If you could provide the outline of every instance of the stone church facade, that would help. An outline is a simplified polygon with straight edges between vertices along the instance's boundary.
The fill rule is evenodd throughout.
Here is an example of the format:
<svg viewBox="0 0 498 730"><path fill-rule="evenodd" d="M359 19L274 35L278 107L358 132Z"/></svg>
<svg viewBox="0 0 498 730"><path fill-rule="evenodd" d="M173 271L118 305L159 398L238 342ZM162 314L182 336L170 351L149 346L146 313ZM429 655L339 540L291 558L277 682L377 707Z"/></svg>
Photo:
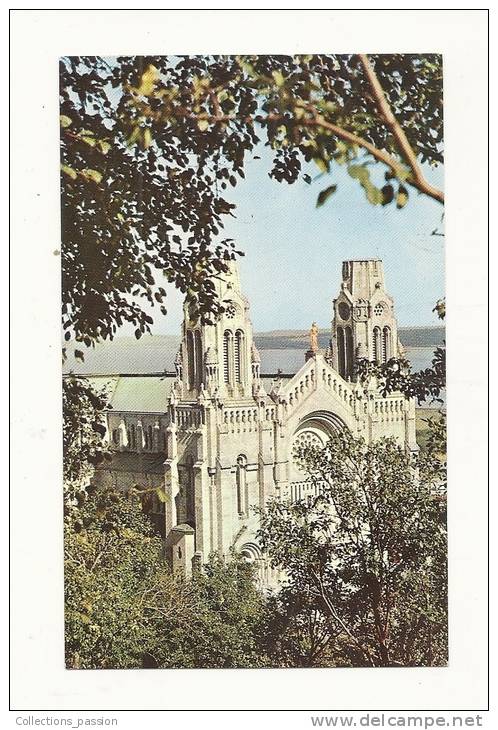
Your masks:
<svg viewBox="0 0 498 730"><path fill-rule="evenodd" d="M311 328L309 350L303 354L303 367L294 375L262 375L260 357L254 342L248 302L243 294L236 265L216 286L225 311L215 324L203 326L190 319L188 307L184 308L181 345L175 360L175 374L111 382L112 408L107 415L109 439L116 453L110 466L97 473L97 482L148 487L164 486L167 501L153 500L148 509L165 539L166 553L173 566L189 570L196 561L203 562L212 551L227 555L232 549L241 553L250 561L258 561L262 584L272 583L274 577L263 559L257 542L258 516L254 508L264 506L268 499L294 500L305 497L316 489L303 473L296 452L301 444L325 444L331 432L345 428L369 441L392 435L406 450L416 451L414 402L397 393L383 397L373 380L366 388L355 378L355 363L359 357L382 362L401 354L393 301L386 291L381 260L344 261L340 291L333 304L330 346L323 352L319 350L316 325Z"/></svg>

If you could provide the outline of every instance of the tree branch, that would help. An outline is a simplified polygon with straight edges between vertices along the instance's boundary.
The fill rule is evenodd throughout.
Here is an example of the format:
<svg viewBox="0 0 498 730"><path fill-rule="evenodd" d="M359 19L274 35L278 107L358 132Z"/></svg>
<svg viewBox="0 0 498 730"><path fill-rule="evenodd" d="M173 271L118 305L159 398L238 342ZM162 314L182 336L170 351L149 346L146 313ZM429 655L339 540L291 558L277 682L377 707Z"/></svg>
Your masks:
<svg viewBox="0 0 498 730"><path fill-rule="evenodd" d="M428 183L423 175L413 151L403 131L391 111L379 82L365 57L369 71L377 86L372 88L380 113L396 140L402 156L409 168L409 175L406 182L416 189L441 203L444 203L444 193ZM311 115L295 121L297 126L308 127L321 127L347 143L356 145L368 151L376 160L385 164L394 174L402 179L406 176L406 166L384 149L380 149L367 140L329 121L310 103L298 104ZM176 107L167 114L180 118L184 118L195 122L204 121L214 125L235 122L250 124L258 123L265 127L268 123L289 122L289 117L281 113L271 112L266 115L244 116L232 113L224 114L214 94L211 99L215 112L203 111L195 113L181 106ZM154 111L149 107L144 111L157 122L164 114L160 111Z"/></svg>
<svg viewBox="0 0 498 730"><path fill-rule="evenodd" d="M396 140L399 151L411 170L411 178L407 181L420 191L425 193L444 204L444 193L431 185L426 181L419 166L417 158L402 128L396 119L387 100L382 87L374 71L366 54L358 54L359 58L368 80L379 112L391 132Z"/></svg>

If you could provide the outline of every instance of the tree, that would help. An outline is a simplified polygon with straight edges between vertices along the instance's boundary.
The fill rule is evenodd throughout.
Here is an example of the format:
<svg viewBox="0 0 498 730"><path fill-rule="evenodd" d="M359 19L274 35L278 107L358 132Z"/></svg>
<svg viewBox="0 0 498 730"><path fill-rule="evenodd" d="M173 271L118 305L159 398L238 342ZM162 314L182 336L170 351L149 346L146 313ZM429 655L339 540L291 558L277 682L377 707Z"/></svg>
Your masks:
<svg viewBox="0 0 498 730"><path fill-rule="evenodd" d="M289 591L310 601L312 609L321 614L321 627L328 631L329 647L338 664L356 666L434 666L446 663L447 610L446 562L445 465L441 452L431 451L419 460L406 455L393 440L386 439L368 445L344 431L333 436L324 449L307 449L302 452L312 479L321 487L321 494L315 500L292 503L273 501L262 514L259 538L272 563L286 572Z"/></svg>
<svg viewBox="0 0 498 730"><path fill-rule="evenodd" d="M127 493L111 490L96 490L88 486L77 509L65 515L65 611L66 665L70 668L214 667L243 667L264 666L266 659L256 640L264 599L255 586L251 567L235 557L227 562L213 555L201 571L188 578L181 574L172 574L163 558L162 543L142 509L139 491L132 490Z"/></svg>
<svg viewBox="0 0 498 730"><path fill-rule="evenodd" d="M336 652L334 639L336 634L334 623L327 617L310 594L297 591L293 584L282 586L279 591L268 595L262 616L262 626L258 633L261 650L268 657L269 665L279 667L296 667L341 666L341 654Z"/></svg>
<svg viewBox="0 0 498 730"><path fill-rule="evenodd" d="M394 392L401 392L408 398L416 398L419 405L423 403L430 398L432 402L437 401L442 405L443 401L440 397L446 386L446 355L445 344L434 351L431 367L419 372L412 373L410 363L404 357L398 358L391 358L385 363L380 363L366 359L360 359L356 364L356 372L360 380L365 383L372 377L376 378L379 388L384 395ZM441 320L445 320L446 307L444 298L438 301L433 309Z"/></svg>
<svg viewBox="0 0 498 730"><path fill-rule="evenodd" d="M162 617L164 601L157 600L158 629L156 634L161 642L155 652L157 666L197 668L230 667L249 668L267 665L267 658L258 640L264 605L264 596L255 585L253 569L234 553L228 561L217 555L212 555L202 570L194 574L189 584L193 601L181 614L177 613Z"/></svg>
<svg viewBox="0 0 498 730"><path fill-rule="evenodd" d="M97 488L92 484L93 469L110 455L104 440L105 431L104 412L108 405L105 392L95 393L87 379L64 378L64 534L66 663L69 668L95 668L259 666L266 661L257 644L257 632L264 599L256 589L251 568L234 555L228 562L212 556L202 570L190 579L171 573L164 558L162 542L144 511L148 491L138 487L126 490ZM164 499L163 488L150 489Z"/></svg>
<svg viewBox="0 0 498 730"><path fill-rule="evenodd" d="M419 162L442 163L442 69L439 55L378 55L309 55L295 56L120 57L111 61L98 57L64 58L61 62L61 109L63 326L65 341L89 346L102 339L111 339L124 321L134 324L137 338L150 329L152 318L141 305L144 300L165 312L165 290L157 281L159 274L187 295L194 315L207 321L219 311L213 280L226 270L226 261L239 253L233 241L222 238L224 218L234 213L234 206L224 194L244 176L244 163L262 140L275 151L270 177L293 184L300 175L311 183L310 164L321 173L333 172L334 165L345 165L350 175L360 183L370 204L405 206L410 187L441 202L444 196L424 179ZM381 189L370 178L371 163L383 165L386 181ZM334 182L320 192L316 205L322 205L337 189Z"/></svg>
<svg viewBox="0 0 498 730"><path fill-rule="evenodd" d="M89 483L94 471L95 466L110 458L110 454L103 440L106 433L105 410L110 407L105 392L97 392L86 378L66 377L63 381L62 395L63 405L63 473L66 497L71 500Z"/></svg>
<svg viewBox="0 0 498 730"><path fill-rule="evenodd" d="M65 519L65 605L66 665L70 668L141 668L149 644L152 625L142 603L148 591L159 582L170 588L170 599L176 597L161 554L161 539L153 534L151 524L141 512L138 496L131 494L125 495L115 491L96 491L90 488L85 491L85 498L76 512L70 512ZM177 601L177 609L181 610L182 602Z"/></svg>

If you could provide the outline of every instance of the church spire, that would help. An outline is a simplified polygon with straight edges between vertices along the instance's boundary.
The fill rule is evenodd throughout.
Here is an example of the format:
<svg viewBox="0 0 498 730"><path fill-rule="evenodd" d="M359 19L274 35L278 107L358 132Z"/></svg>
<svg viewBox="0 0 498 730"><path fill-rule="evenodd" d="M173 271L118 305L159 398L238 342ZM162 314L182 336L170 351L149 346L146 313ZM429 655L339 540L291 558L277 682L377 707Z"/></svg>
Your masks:
<svg viewBox="0 0 498 730"><path fill-rule="evenodd" d="M197 397L201 389L205 388L208 393L218 393L226 397L238 398L250 396L254 379L259 377L259 366L255 367L253 345L252 325L249 316L249 303L241 291L239 270L236 261L229 261L229 271L219 276L215 283L217 294L223 311L212 325L202 325L198 322L192 322L189 316L188 305L184 304L183 338L182 342L183 362L183 381L185 393L192 398Z"/></svg>
<svg viewBox="0 0 498 730"><path fill-rule="evenodd" d="M341 290L333 305L332 335L333 365L346 380L354 377L356 359L364 358L381 364L386 362L391 358L399 358L399 346L393 298L385 291L383 262L377 259L343 261Z"/></svg>

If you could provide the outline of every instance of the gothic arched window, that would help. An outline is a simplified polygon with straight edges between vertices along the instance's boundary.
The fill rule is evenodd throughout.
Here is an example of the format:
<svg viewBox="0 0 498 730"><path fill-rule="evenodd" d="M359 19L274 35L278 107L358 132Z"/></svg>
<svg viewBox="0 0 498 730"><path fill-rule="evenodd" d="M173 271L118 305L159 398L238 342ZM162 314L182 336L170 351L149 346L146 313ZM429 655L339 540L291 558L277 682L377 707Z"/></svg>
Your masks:
<svg viewBox="0 0 498 730"><path fill-rule="evenodd" d="M186 474L185 487L185 522L191 526L195 526L195 481L194 462L192 456L188 455L186 460L185 467Z"/></svg>
<svg viewBox="0 0 498 730"><path fill-rule="evenodd" d="M373 331L374 340L373 345L374 343L374 359L377 364L380 364L382 361L382 352L381 335L381 331L379 327L375 327Z"/></svg>
<svg viewBox="0 0 498 730"><path fill-rule="evenodd" d="M231 330L225 330L223 338L223 368L224 382L228 384L232 381L232 354L233 336Z"/></svg>
<svg viewBox="0 0 498 730"><path fill-rule="evenodd" d="M349 326L344 328L345 350L345 377L352 377L353 371L353 339L352 330Z"/></svg>
<svg viewBox="0 0 498 730"><path fill-rule="evenodd" d="M391 357L392 350L391 341L391 329L387 326L383 328L382 347L382 356L383 362L387 362Z"/></svg>
<svg viewBox="0 0 498 730"><path fill-rule="evenodd" d="M247 485L246 476L247 458L242 454L237 457L236 470L237 507L238 515L243 515L247 513L248 503Z"/></svg>
<svg viewBox="0 0 498 730"><path fill-rule="evenodd" d="M186 338L187 344L187 355L188 377L188 384L189 390L193 388L195 384L195 370L194 337L192 330L188 330Z"/></svg>
<svg viewBox="0 0 498 730"><path fill-rule="evenodd" d="M235 334L234 349L234 361L235 383L243 383L245 379L244 368L244 360L245 338L243 330L237 330Z"/></svg>
<svg viewBox="0 0 498 730"><path fill-rule="evenodd" d="M337 327L337 342L338 362L338 366L339 374L344 378L346 365L345 359L344 336L344 331L342 327Z"/></svg>
<svg viewBox="0 0 498 730"><path fill-rule="evenodd" d="M202 346L202 341L201 334L200 330L195 330L194 335L195 364L195 374L194 381L196 386L199 387L203 380L203 369Z"/></svg>

